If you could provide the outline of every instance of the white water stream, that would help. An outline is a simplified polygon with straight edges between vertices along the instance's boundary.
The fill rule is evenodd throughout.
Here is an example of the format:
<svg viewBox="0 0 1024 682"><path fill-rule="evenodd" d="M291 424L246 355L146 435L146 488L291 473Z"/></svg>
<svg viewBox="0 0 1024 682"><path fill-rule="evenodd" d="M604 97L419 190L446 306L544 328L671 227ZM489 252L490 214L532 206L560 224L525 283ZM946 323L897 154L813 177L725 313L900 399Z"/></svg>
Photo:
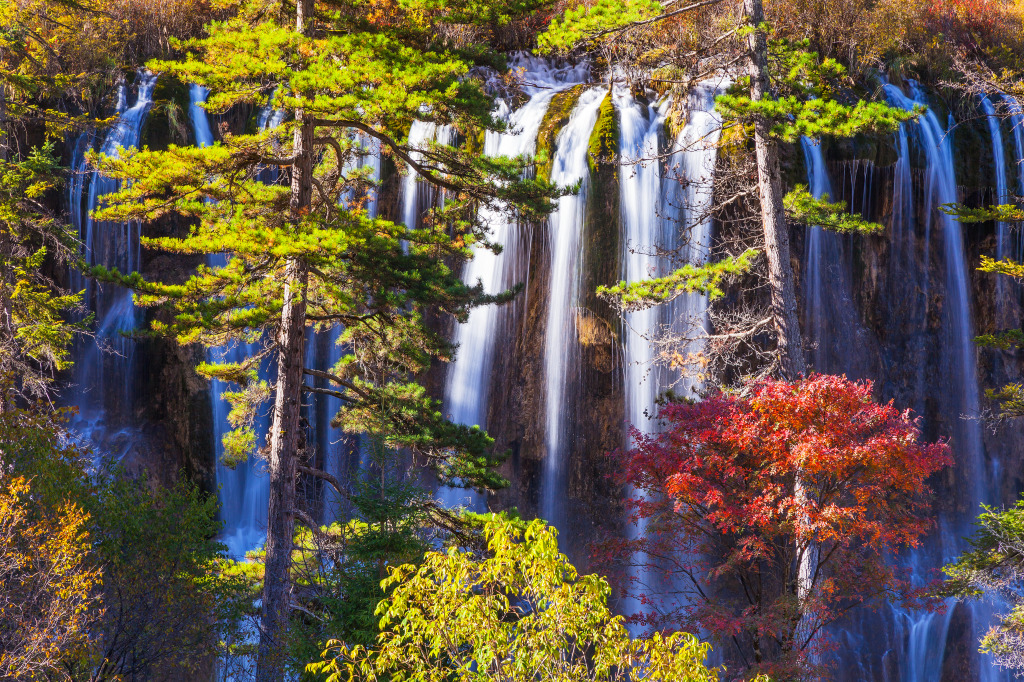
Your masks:
<svg viewBox="0 0 1024 682"><path fill-rule="evenodd" d="M449 367L445 385L444 408L450 419L457 423L486 429L491 370L499 326L508 309L489 305L475 308L466 323L457 325L452 338L458 349L455 361ZM529 98L525 104L511 113L503 101L499 113L505 116L508 123L507 133L486 132L484 154L490 157L516 157L534 154L539 130L552 97L586 78L586 67L555 67L545 60L520 55L512 64L513 69L522 69L524 92ZM490 240L504 247L499 255L488 249L477 249L462 273L463 281L471 285L481 283L486 293L497 294L514 286L524 257L520 235L525 226L505 211L497 211L484 207L480 218L488 227ZM455 488L441 488L439 498L448 506L464 505L481 512L484 501L478 493Z"/></svg>

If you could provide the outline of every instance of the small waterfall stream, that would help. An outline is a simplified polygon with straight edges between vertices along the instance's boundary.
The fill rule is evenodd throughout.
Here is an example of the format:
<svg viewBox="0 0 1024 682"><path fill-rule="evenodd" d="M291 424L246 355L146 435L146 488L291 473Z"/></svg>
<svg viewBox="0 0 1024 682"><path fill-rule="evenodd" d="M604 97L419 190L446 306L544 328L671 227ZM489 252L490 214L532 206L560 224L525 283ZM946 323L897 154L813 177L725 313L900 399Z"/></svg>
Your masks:
<svg viewBox="0 0 1024 682"><path fill-rule="evenodd" d="M96 340L85 342L76 359L72 403L80 410L74 427L106 456L118 460L134 446L134 436L125 431L133 423L133 365L134 343L121 334L137 328L136 310L131 292L123 288L75 276L72 280L73 287L86 290L86 303L96 316ZM84 153L96 138L88 132L76 141L72 154L73 179L69 184L69 201L72 224L81 238L85 263L115 268L123 274L140 269L139 224L95 220L92 212L101 207L103 197L118 190L119 183L94 169L90 170ZM129 88L123 83L118 88L116 112L119 118L106 133L99 150L104 155L117 158L121 150L138 146L143 125L152 106L157 77L152 73L139 71L134 84L135 102L128 107Z"/></svg>
<svg viewBox="0 0 1024 682"><path fill-rule="evenodd" d="M418 229L424 214L429 208L436 197L432 187L423 182L412 168L409 168L402 185L402 223L411 229ZM431 141L444 145L452 145L455 141L455 130L450 126L417 120L412 123L408 137L408 143L412 148L425 149ZM417 163L423 160L422 152L414 151L409 154ZM438 199L443 202L443 194Z"/></svg>
<svg viewBox="0 0 1024 682"><path fill-rule="evenodd" d="M572 435L566 416L572 412L566 403L569 379L578 375L578 352L575 334L575 313L579 302L581 240L584 224L587 188L589 179L588 158L589 138L597 120L599 107L607 91L606 87L594 87L583 92L564 128L558 134L552 162L551 181L560 186L581 185L578 193L558 198L557 209L548 219L549 277L548 307L544 345L545 453L541 500L541 516L560 529L566 525L564 502L566 466L565 458Z"/></svg>
<svg viewBox="0 0 1024 682"><path fill-rule="evenodd" d="M684 263L705 264L710 253L712 220L709 214L721 120L713 108L718 84L701 83L688 98L685 123L672 142L663 174L660 150L670 101L642 104L626 90L615 88L615 103L619 114L620 196L623 249L622 280L634 281L667 274ZM707 297L700 294L683 294L668 304L630 313L625 317L623 382L627 424L646 435L658 432L656 399L667 388L691 399L703 382L694 362L687 368L671 368L655 355L655 339L667 333L679 339L679 353L691 361L703 350L703 342L696 338L707 329ZM650 592L665 601L677 592L670 587L663 589L657 576L633 574ZM623 603L623 609L632 614L643 609L638 602ZM635 445L627 435L624 444L628 448Z"/></svg>
<svg viewBox="0 0 1024 682"><path fill-rule="evenodd" d="M1017 196L1024 197L1024 111L1016 99L1007 96L1006 101L1010 111L1009 122L1012 128L1013 140L1013 147L1015 152L1014 165L1016 173L1015 191ZM1017 243L1016 248L1012 248L1011 252L1018 261L1024 260L1024 238L1019 235L1015 235Z"/></svg>
<svg viewBox="0 0 1024 682"><path fill-rule="evenodd" d="M893 252L902 255L905 270L912 272L918 268L911 258L914 241L914 175L912 169L910 136L914 137L927 163L923 174L924 220L924 243L927 254L934 226L942 231L945 284L941 337L941 386L927 386L923 364L918 370L918 412L926 393L938 397L954 449L958 500L956 512L940 514L939 528L926 541L926 546L905 556L903 562L916 578L925 579L937 563L953 560L964 547L961 538L971 532L970 524L982 503L996 502L987 468L979 420L980 402L970 294L962 231L959 222L940 210L941 206L958 202L950 131L930 108L915 124L902 124L897 139L899 157L895 171L893 222ZM951 603L945 615L891 607L895 629L889 645L903 652L897 655L901 681L939 680L955 605ZM884 86L889 103L907 110L926 102L925 93L916 83L911 83L911 98L890 83ZM985 604L968 604L975 638L983 634L992 610ZM920 307L915 313L926 330L929 296L927 256L924 266ZM981 680L1009 679L1007 675L980 656L976 659Z"/></svg>
<svg viewBox="0 0 1024 682"><path fill-rule="evenodd" d="M625 87L615 87L614 100L619 116L619 148L621 157L620 190L621 219L624 242L622 271L624 281L633 282L666 274L666 263L657 254L658 249L666 250L673 245L666 242L665 220L658 209L663 205L662 174L658 153L669 103L641 103L634 98ZM664 311L661 307L650 307L626 314L624 331L625 375L624 385L627 423L644 433L654 433L655 400L663 388L659 368L654 365L654 347L650 338L661 331L661 317Z"/></svg>
<svg viewBox="0 0 1024 682"><path fill-rule="evenodd" d="M702 265L708 262L711 253L713 220L710 214L713 198L715 171L722 120L715 110L715 98L729 86L729 80L713 80L698 84L689 95L687 119L676 140L675 151L670 159L661 206L665 234L663 238L670 249L677 251L685 264ZM664 324L676 335L689 339L708 330L708 300L706 294L688 293L680 296L666 307ZM679 377L681 385L676 387L679 394L689 397L704 384L698 362L690 362L691 366ZM703 352L703 344L690 341L685 349L688 360L697 360L696 356Z"/></svg>
<svg viewBox="0 0 1024 682"><path fill-rule="evenodd" d="M369 466L368 455L360 437L348 436L330 424L342 407L342 400L332 395L312 394L307 398L310 402L309 411L310 437L318 449L320 466L340 481L349 481L353 470L364 470ZM368 180L375 184L363 197L356 196L354 190L347 189L340 203L349 209L359 203L370 218L378 217L379 193L376 184L380 179L381 162L379 142L361 134L354 134L363 152L347 164L346 170L369 169ZM329 372L340 359L345 349L339 342L343 329L337 326L328 331L316 334L307 347L307 365ZM346 502L331 486L324 486L321 521L328 524L343 519ZM314 385L325 385L322 379L316 379Z"/></svg>
<svg viewBox="0 0 1024 682"><path fill-rule="evenodd" d="M845 260L844 237L816 225L806 231L805 242L803 294L804 302L804 335L813 345L810 355L811 365L816 372L842 374L855 378L862 374L857 367L857 353L849 353L849 345L858 335L857 315L852 299L849 268ZM801 141L810 193L817 198L827 196L835 201L836 197L820 143L805 137Z"/></svg>
<svg viewBox="0 0 1024 682"><path fill-rule="evenodd" d="M261 545L264 539L268 497L267 481L261 470L261 461L253 454L246 461L230 466L223 462L224 450L223 437L231 428L228 419L229 406L223 395L231 387L220 380L211 380L212 422L214 426L214 443L216 458L216 476L220 506L220 515L224 525L222 540L228 548L230 556L241 559L247 552ZM201 147L212 145L214 141L207 113L200 105L205 102L209 93L205 88L194 84L189 87L190 102L189 113L196 144ZM236 342L226 347L208 350L208 360L222 362L240 362L256 350L257 344L242 344ZM274 117L269 107L261 110L258 122L261 126L269 125ZM225 255L211 255L208 264L215 267L225 265L227 261ZM256 427L256 433L264 432L269 426L268 417L262 415Z"/></svg>
<svg viewBox="0 0 1024 682"><path fill-rule="evenodd" d="M990 202L997 205L1007 204L1010 200L1006 164L1005 151L1001 126L1001 120L997 115L995 106L989 97L981 96L980 103L982 112L985 117L990 136L993 159L995 182L995 195ZM1015 318L1018 306L1009 296L1010 291L1016 287L1004 277L997 277L996 282L996 292L997 322L1001 328L1010 327L1011 316ZM996 227L996 258L1001 259L1011 255L1011 227L1007 222L998 221Z"/></svg>

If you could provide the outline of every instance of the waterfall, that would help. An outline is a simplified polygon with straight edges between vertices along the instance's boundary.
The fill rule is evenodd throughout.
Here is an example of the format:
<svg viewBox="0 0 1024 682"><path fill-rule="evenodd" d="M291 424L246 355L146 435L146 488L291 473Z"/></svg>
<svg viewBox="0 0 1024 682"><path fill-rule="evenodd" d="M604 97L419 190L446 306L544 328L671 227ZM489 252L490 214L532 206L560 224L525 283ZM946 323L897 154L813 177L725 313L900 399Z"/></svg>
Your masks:
<svg viewBox="0 0 1024 682"><path fill-rule="evenodd" d="M981 108L986 120L990 136L995 170L996 191L992 203L999 205L1008 203L1011 198L1008 186L1005 151L1001 126L1001 119L997 116L995 107L989 97L982 96L980 102ZM1016 300L1011 299L1009 293L1014 285L1004 277L996 277L996 302L997 324L1001 329L1017 325L1010 321L1015 318L1018 308ZM996 254L997 260L1011 256L1011 229L1009 223L998 221L996 227Z"/></svg>
<svg viewBox="0 0 1024 682"><path fill-rule="evenodd" d="M986 96L982 96L980 103L982 111L987 120L993 153L993 161L995 168L996 192L993 203L998 204L1006 204L1010 197L1007 178L1005 152L1000 122L1001 120L997 115L993 102ZM997 258L1002 258L1006 256L1009 239L1009 224L1000 221L997 225Z"/></svg>
<svg viewBox="0 0 1024 682"><path fill-rule="evenodd" d="M925 251L929 250L933 222L942 230L946 295L943 310L941 343L943 384L930 389L938 394L952 434L961 511L950 519L941 518L939 530L927 541L930 548L909 552L902 560L915 578L925 578L935 563L953 560L964 547L960 538L971 531L970 524L982 503L993 503L988 474L984 465L984 451L979 421L980 402L970 303L970 292L960 223L938 208L958 201L950 134L930 109L914 124L902 124L897 137L899 157L896 168L893 219L893 252L910 270L913 244L913 176L911 172L909 133L914 133L927 163L923 179ZM948 615L907 611L897 606L891 606L895 629L889 645L901 648L901 681L939 679L954 605L950 603ZM908 110L925 103L925 94L915 82L911 84L912 99L890 83L883 86L890 103ZM975 641L982 634L991 610L988 604L972 603L965 606L971 612ZM976 660L983 680L1009 679L1006 675L981 657ZM918 400L924 401L924 357L920 356ZM924 267L923 295L917 299L923 307L929 305L926 259ZM927 306L917 311L923 331L927 329Z"/></svg>
<svg viewBox="0 0 1024 682"><path fill-rule="evenodd" d="M417 229L426 209L430 207L434 195L433 191L419 192L424 183L419 178L418 173L410 166L402 184L402 223L411 229ZM426 150L431 141L444 145L452 145L455 140L454 129L450 126L415 120L411 126L408 138L408 145L415 149ZM415 162L423 161L422 151L411 151L410 156Z"/></svg>
<svg viewBox="0 0 1024 682"><path fill-rule="evenodd" d="M225 464L223 438L231 428L228 418L229 406L223 396L229 385L215 378L211 383L212 417L220 514L224 526L222 540L233 558L243 558L246 552L257 547L263 542L268 498L267 483L258 468L257 457L250 455L249 459L232 467ZM196 144L200 147L210 146L214 141L207 114L201 105L208 97L208 90L193 83L189 89L190 100L189 113ZM207 360L215 362L240 362L257 350L257 345L234 342L228 346L207 350ZM208 266L221 267L227 263L227 257L221 253L208 256ZM265 107L258 114L258 125L264 126L269 124L275 113ZM261 416L256 425L257 433L265 432L269 425L266 416Z"/></svg>
<svg viewBox="0 0 1024 682"><path fill-rule="evenodd" d="M76 277L71 280L76 289L85 288L87 304L96 316L96 337L78 353L75 369L73 402L80 411L74 427L107 456L119 459L131 449L133 442L123 429L131 425L133 408L132 383L132 359L135 344L121 334L137 328L136 312L131 291L111 284L97 285L93 280ZM94 138L90 132L76 140L71 160L74 176L69 185L69 200L72 225L82 240L84 261L90 265L103 265L126 274L140 269L139 223L94 220L92 213L100 206L103 197L118 190L119 182L103 175L97 170L88 171L84 154ZM122 149L137 147L144 122L152 106L157 77L149 72L138 72L135 83L136 98L131 107L127 107L128 89L123 83L118 88L116 112L119 118L106 133L99 151L109 157L117 158Z"/></svg>
<svg viewBox="0 0 1024 682"><path fill-rule="evenodd" d="M814 345L811 355L811 364L815 371L854 376L856 354L848 352L850 343L860 335L851 293L849 268L844 261L844 250L842 236L817 226L812 226L806 231L804 280L802 284L804 301L804 334ZM803 136L801 143L806 168L809 191L816 198L827 196L834 201L836 197L819 142Z"/></svg>
<svg viewBox="0 0 1024 682"><path fill-rule="evenodd" d="M449 418L456 423L486 428L491 371L497 331L508 309L489 305L474 308L466 322L456 326L453 339L458 348L456 359L448 369L445 386L444 409ZM504 102L500 102L498 114L507 120L508 128L504 133L490 131L486 133L483 153L488 157L534 155L539 128L553 96L579 82L586 74L586 69L553 67L548 61L521 55L513 61L512 67L523 69L524 92L529 98L523 106L511 113ZM471 286L481 282L487 294L497 294L516 284L524 256L519 236L522 226L505 212L486 208L481 209L481 221L487 226L489 239L503 246L500 255L484 248L475 250L473 258L464 268L463 281ZM438 498L448 506L466 505L481 512L484 500L471 491L453 488L441 488Z"/></svg>
<svg viewBox="0 0 1024 682"><path fill-rule="evenodd" d="M967 266L960 223L940 210L940 206L957 203L958 199L950 135L933 110L928 110L915 125L928 163L925 179L925 197L930 210L926 211L926 244L930 237L932 221L937 220L943 234L945 265L946 302L943 308L943 351L946 355L946 383L942 388L945 397L952 401L947 412L951 417L955 448L960 458L958 468L970 477L969 498L965 500L967 513L973 517L982 502L988 502L981 428L977 418L981 413ZM915 82L912 86L913 100L893 85L886 85L885 89L891 103L907 110L926 103L924 92Z"/></svg>
<svg viewBox="0 0 1024 682"><path fill-rule="evenodd" d="M662 176L658 153L668 104L640 103L623 87L615 87L614 99L619 116L619 148L621 156L620 191L621 218L624 243L622 268L625 281L634 282L665 274L664 259L658 257L657 250L668 248L661 216L656 208L662 205ZM652 433L655 400L662 389L659 368L655 366L652 337L661 331L660 316L663 310L657 306L625 314L624 351L626 417L629 425L645 433Z"/></svg>
<svg viewBox="0 0 1024 682"><path fill-rule="evenodd" d="M196 143L200 147L206 147L212 145L214 140L206 111L201 105L206 102L209 92L206 88L197 84L190 84L189 89L190 101L189 106L189 114Z"/></svg>
<svg viewBox="0 0 1024 682"><path fill-rule="evenodd" d="M1014 98L1008 96L1005 98L1010 113L1009 120L1012 128L1015 157L1014 167L1016 171L1015 191L1017 196L1024 196L1024 113L1018 101ZM1018 262L1024 260L1024 238L1017 234L1017 245L1013 252Z"/></svg>
<svg viewBox="0 0 1024 682"><path fill-rule="evenodd" d="M581 96L566 125L558 134L552 162L551 181L560 186L581 185L578 193L559 198L556 209L548 219L549 284L544 352L545 436L545 454L542 487L541 515L559 529L564 527L565 459L571 435L566 415L572 414L567 406L567 384L569 377L578 375L578 355L575 337L575 317L579 296L581 235L583 231L588 180L588 147L590 134L596 123L600 105L607 91L603 86L587 89Z"/></svg>
<svg viewBox="0 0 1024 682"><path fill-rule="evenodd" d="M664 229L663 240L670 250L678 252L684 264L703 265L709 261L712 241L712 219L710 212L713 200L714 175L722 121L715 109L715 99L729 84L728 80L702 82L689 95L687 119L675 142L675 151L671 157L661 205ZM691 339L708 330L708 296L697 293L687 293L678 297L666 307L664 324L677 336L691 340L684 349L691 360L698 360L694 356L703 352L703 343ZM703 384L703 377L694 365L679 378L681 394L689 396ZM667 387L670 381L666 379L662 383Z"/></svg>
<svg viewBox="0 0 1024 682"><path fill-rule="evenodd" d="M365 470L369 466L367 450L361 446L361 436L348 437L330 423L342 408L343 400L333 395L314 394L309 397L308 415L310 439L318 448L320 466L340 481L350 480L352 469ZM344 329L335 325L329 331L313 334L307 346L307 366L329 372L340 359L345 349L339 340ZM352 133L362 150L353 160L346 161L345 173L358 169L369 169L369 180L376 184L380 179L380 145L376 140L360 133ZM321 520L327 524L344 520L346 500L330 486L324 486L323 506ZM362 197L356 195L354 189L347 189L339 202L347 209L354 208L360 200L369 218L377 218L379 199L375 185ZM314 386L328 387L323 379L314 379ZM351 461L353 454L356 461Z"/></svg>
<svg viewBox="0 0 1024 682"><path fill-rule="evenodd" d="M620 181L621 216L624 239L622 270L624 280L631 282L667 274L683 263L706 264L710 252L712 219L709 213L721 120L713 108L718 89L715 83L702 83L689 95L686 121L673 144L664 179L658 151L670 102L641 104L624 89L615 88L615 102L619 115L621 164ZM681 295L667 305L628 313L625 318L624 345L624 386L627 424L648 435L657 432L656 399L661 392L672 387L689 398L701 386L701 376L695 366L674 370L665 366L654 354L655 337L667 332L691 359L701 352L703 344L698 338L707 328L707 296L694 293ZM656 571L640 570L632 575L650 595L654 590L664 602L678 591L657 585ZM623 605L628 612L639 612L641 605L635 600ZM643 532L642 527L631 530L634 537Z"/></svg>

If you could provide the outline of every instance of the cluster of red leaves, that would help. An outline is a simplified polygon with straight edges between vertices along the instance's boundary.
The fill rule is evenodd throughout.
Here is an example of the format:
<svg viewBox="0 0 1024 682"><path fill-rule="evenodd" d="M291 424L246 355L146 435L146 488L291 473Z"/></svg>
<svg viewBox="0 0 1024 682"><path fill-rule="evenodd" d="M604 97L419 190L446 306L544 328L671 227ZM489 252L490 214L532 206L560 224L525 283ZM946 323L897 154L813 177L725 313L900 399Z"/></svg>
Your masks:
<svg viewBox="0 0 1024 682"><path fill-rule="evenodd" d="M608 544L602 558L632 563L632 594L653 609L635 620L656 627L679 627L707 632L739 649L738 659L751 669L778 674L803 663L821 642L820 630L853 606L883 595L892 598L909 596L909 586L885 558L916 543L931 525L925 514L928 498L927 477L951 463L949 449L944 443L921 444L918 423L906 412L872 400L872 383L819 375L793 382L763 381L749 385L739 394L719 393L697 403L670 403L658 415L666 427L659 435L645 435L634 428L635 449L623 456L624 481L636 493L629 503L638 531L635 539ZM807 594L797 599L797 569L802 563L811 568ZM666 596L676 597L678 609L653 613L655 603L666 604Z"/></svg>

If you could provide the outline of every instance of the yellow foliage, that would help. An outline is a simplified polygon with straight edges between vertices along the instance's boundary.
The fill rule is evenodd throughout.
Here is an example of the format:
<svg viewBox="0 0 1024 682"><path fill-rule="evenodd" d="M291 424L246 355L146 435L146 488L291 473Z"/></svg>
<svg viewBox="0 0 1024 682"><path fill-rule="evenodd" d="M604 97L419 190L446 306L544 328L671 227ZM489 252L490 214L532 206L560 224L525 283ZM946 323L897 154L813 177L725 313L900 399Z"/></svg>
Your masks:
<svg viewBox="0 0 1024 682"><path fill-rule="evenodd" d="M88 563L89 537L85 529L88 515L74 503L66 503L49 514L38 514L31 504L29 483L23 478L12 478L0 491L0 640L4 645L0 653L0 679L32 679L44 676L84 640L90 621L96 614L88 609L95 601L95 588L101 579L99 569Z"/></svg>

